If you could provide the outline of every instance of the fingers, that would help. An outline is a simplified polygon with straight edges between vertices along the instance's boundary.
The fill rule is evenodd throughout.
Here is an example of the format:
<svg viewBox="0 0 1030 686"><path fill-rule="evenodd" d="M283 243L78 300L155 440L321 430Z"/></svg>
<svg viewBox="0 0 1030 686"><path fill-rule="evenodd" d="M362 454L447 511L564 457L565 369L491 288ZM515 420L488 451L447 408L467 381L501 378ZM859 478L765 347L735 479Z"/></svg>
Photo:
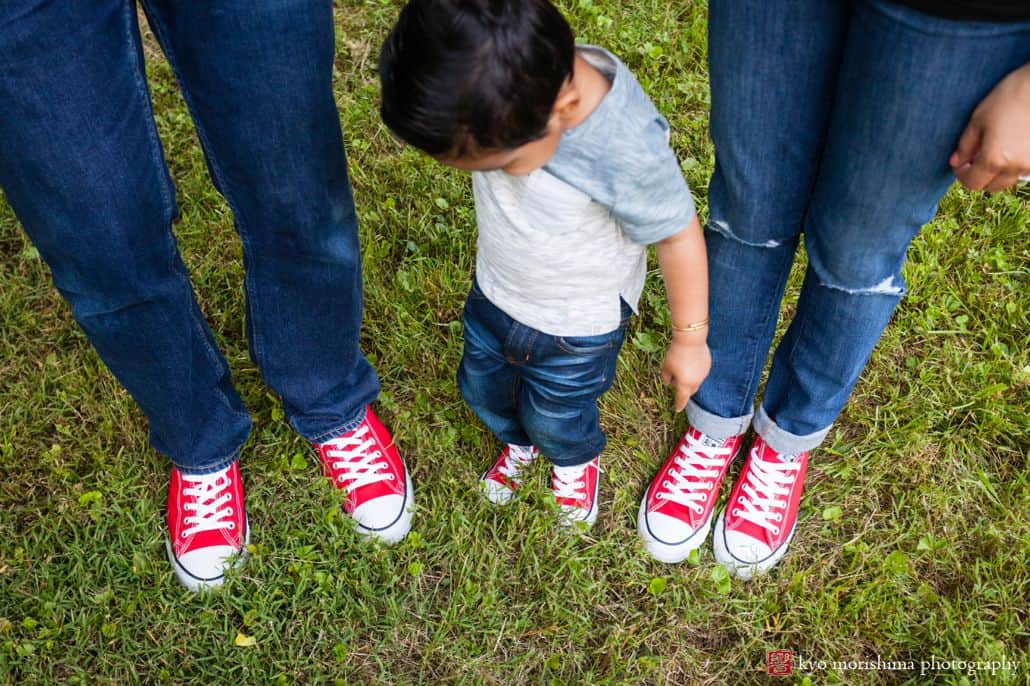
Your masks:
<svg viewBox="0 0 1030 686"><path fill-rule="evenodd" d="M676 390L675 409L677 413L684 410L689 400L698 389L694 386L683 384L678 384Z"/></svg>
<svg viewBox="0 0 1030 686"><path fill-rule="evenodd" d="M954 169L955 177L969 190L984 190L988 192L996 192L1011 187L1018 182L1020 171L1005 150L1004 146L994 136L995 140L989 134L983 136L973 159ZM952 157L961 156L958 150Z"/></svg>
<svg viewBox="0 0 1030 686"><path fill-rule="evenodd" d="M997 176L983 188L984 190L991 193L1002 191L1015 185L1019 182L1020 178L1018 173L1002 173Z"/></svg>
<svg viewBox="0 0 1030 686"><path fill-rule="evenodd" d="M955 170L955 175L962 185L971 190L983 190L998 174L998 169L991 163L984 159L985 156L981 153L973 162Z"/></svg>
<svg viewBox="0 0 1030 686"><path fill-rule="evenodd" d="M969 123L963 132L956 147L949 160L949 164L957 173L958 169L972 162L979 151L982 137L982 127L974 120Z"/></svg>
<svg viewBox="0 0 1030 686"><path fill-rule="evenodd" d="M692 389L688 389L683 386L676 386L676 412L682 412L687 406L687 402L694 394Z"/></svg>
<svg viewBox="0 0 1030 686"><path fill-rule="evenodd" d="M672 385L675 389L675 411L679 412L685 409L686 405L689 400L697 390L697 386L684 382L679 381L674 375L667 371L663 371L662 376L663 382L667 385Z"/></svg>

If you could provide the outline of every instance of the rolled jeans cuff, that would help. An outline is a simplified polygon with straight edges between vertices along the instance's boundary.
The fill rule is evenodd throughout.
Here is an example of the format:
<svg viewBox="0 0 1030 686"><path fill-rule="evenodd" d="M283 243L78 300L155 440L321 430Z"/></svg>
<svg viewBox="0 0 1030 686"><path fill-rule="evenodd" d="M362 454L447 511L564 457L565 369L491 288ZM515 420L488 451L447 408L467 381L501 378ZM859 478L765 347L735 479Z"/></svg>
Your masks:
<svg viewBox="0 0 1030 686"><path fill-rule="evenodd" d="M731 418L726 418L712 413L702 408L695 401L691 400L687 403L686 412L690 425L697 430L716 440L723 441L731 437L738 436L746 432L752 420L753 413Z"/></svg>
<svg viewBox="0 0 1030 686"><path fill-rule="evenodd" d="M211 474L222 470L230 466L238 460L242 451L242 445L229 455L206 465L198 466L192 465L188 466L177 463L175 460L170 460L175 468L182 474L197 475L202 475Z"/></svg>
<svg viewBox="0 0 1030 686"><path fill-rule="evenodd" d="M368 409L368 405L364 405L361 409L356 417L344 423L337 425L330 429L313 435L305 435L298 430L302 437L310 443L322 443L346 433L353 431L359 427L366 418Z"/></svg>
<svg viewBox="0 0 1030 686"><path fill-rule="evenodd" d="M806 435L793 434L779 427L771 418L765 410L764 406L760 406L754 420L754 430L772 448L779 453L795 455L813 450L822 443L833 425Z"/></svg>

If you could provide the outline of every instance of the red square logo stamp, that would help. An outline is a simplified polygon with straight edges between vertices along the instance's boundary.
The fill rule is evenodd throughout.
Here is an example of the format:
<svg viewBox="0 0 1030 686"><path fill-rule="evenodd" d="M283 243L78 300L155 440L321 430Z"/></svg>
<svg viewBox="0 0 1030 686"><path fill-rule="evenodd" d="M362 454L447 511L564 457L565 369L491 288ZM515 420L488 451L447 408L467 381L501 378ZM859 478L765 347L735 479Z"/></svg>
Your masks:
<svg viewBox="0 0 1030 686"><path fill-rule="evenodd" d="M792 674L792 650L771 650L767 652L767 674L773 676L786 676Z"/></svg>

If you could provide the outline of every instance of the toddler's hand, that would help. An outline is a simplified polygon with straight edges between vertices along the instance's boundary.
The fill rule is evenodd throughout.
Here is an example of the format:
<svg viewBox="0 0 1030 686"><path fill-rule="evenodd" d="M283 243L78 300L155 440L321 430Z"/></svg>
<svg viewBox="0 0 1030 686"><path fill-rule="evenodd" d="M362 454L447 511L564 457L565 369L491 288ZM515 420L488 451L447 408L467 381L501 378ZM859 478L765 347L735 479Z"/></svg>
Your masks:
<svg viewBox="0 0 1030 686"><path fill-rule="evenodd" d="M710 371L711 365L711 355L705 340L681 340L674 337L666 353L662 369L663 382L676 388L675 408L677 412L682 411L690 398L697 390Z"/></svg>

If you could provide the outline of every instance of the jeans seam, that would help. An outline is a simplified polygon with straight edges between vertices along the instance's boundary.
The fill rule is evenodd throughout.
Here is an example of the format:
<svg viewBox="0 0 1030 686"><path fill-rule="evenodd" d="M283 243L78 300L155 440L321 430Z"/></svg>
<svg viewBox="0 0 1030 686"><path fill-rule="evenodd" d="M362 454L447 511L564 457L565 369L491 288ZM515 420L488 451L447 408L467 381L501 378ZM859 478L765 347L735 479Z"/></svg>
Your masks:
<svg viewBox="0 0 1030 686"><path fill-rule="evenodd" d="M146 128L147 134L151 147L151 152L154 160L164 173L165 180L170 183L170 176L167 165L161 154L161 142L156 130L156 122L152 102L146 80L145 73L141 73L140 56L141 47L138 39L138 21L134 13L134 5L130 3L124 3L124 12L126 36L130 52L129 59L132 66L133 79L139 93L142 97L149 116ZM168 210L175 214L175 201L173 196L169 194L169 189L167 185L161 184L160 192ZM134 36L132 29L135 25L137 31Z"/></svg>
<svg viewBox="0 0 1030 686"><path fill-rule="evenodd" d="M525 363L529 364L532 356L533 347L537 339L540 334L540 332L536 330L531 330L530 337L526 344L526 348L527 350L525 359Z"/></svg>
<svg viewBox="0 0 1030 686"><path fill-rule="evenodd" d="M517 413L519 394L522 382L521 376L517 371L513 373L514 379L511 388L511 398L513 407L516 408L516 415Z"/></svg>
<svg viewBox="0 0 1030 686"><path fill-rule="evenodd" d="M173 47L168 38L167 30L156 12L146 11L146 15L153 31L164 52L181 90L183 98L190 112L197 134L210 167L210 172L219 187L219 192L225 199L236 219L234 223L244 251L253 269L254 252L241 220L243 216L232 196L201 120L196 114L196 108L192 96L179 68ZM244 284L254 324L251 328L253 339L253 355L258 368L262 367L264 356L257 325L258 311L254 296L253 279L250 269L245 269ZM148 0L140 0L145 10L150 6Z"/></svg>
<svg viewBox="0 0 1030 686"><path fill-rule="evenodd" d="M756 370L759 364L759 351L760 345L756 344L754 352L751 358L747 379L743 401L736 413L738 415L744 414L747 400L757 389ZM778 317L779 313L779 306L774 308L772 302L765 308L765 316L760 330L764 332L765 328L767 328L771 317ZM762 365L769 353L767 348L762 358Z"/></svg>

